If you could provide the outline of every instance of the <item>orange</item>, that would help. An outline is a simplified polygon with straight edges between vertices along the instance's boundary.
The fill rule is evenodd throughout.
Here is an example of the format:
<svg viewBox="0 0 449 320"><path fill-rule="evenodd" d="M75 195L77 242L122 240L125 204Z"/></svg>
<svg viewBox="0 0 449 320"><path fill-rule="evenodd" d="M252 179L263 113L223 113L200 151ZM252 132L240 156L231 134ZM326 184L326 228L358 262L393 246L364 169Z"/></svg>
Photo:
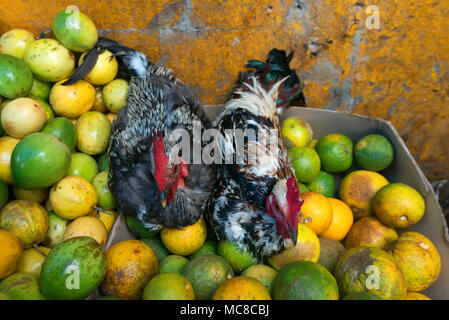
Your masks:
<svg viewBox="0 0 449 320"><path fill-rule="evenodd" d="M393 228L406 228L420 221L425 212L425 202L422 196L413 188L407 185L400 183L392 183L385 186L378 191L372 201L372 205L374 212L381 222Z"/></svg>
<svg viewBox="0 0 449 320"><path fill-rule="evenodd" d="M15 272L21 257L23 251L23 247L19 238L12 233L8 231L0 229L0 280L7 277Z"/></svg>
<svg viewBox="0 0 449 320"><path fill-rule="evenodd" d="M143 242L139 240L125 240L117 243L108 250L106 254L107 262L107 270L106 275L100 288L104 295L117 297L123 299L141 299L145 287L152 278L158 274L158 260L153 250Z"/></svg>
<svg viewBox="0 0 449 320"><path fill-rule="evenodd" d="M70 223L66 230L64 234L63 241L64 241L70 238L82 236L86 236L90 237L94 239L103 247L105 246L107 239L108 235L108 231L102 221L98 218L90 216L84 216L76 219Z"/></svg>
<svg viewBox="0 0 449 320"><path fill-rule="evenodd" d="M441 258L435 246L428 238L416 232L405 232L399 236L398 240L395 243L392 252L394 258L404 274L407 284L407 289L410 291L421 291L426 289L432 285L437 279L440 273L441 267Z"/></svg>
<svg viewBox="0 0 449 320"><path fill-rule="evenodd" d="M372 199L378 190L389 183L387 179L378 173L364 170L356 170L344 177L341 183L339 190L340 199L346 203L350 208L356 220L362 217L373 215L371 204Z"/></svg>
<svg viewBox="0 0 449 320"><path fill-rule="evenodd" d="M212 300L271 300L270 294L264 285L260 282L254 278L250 277L242 276L238 276L240 277L235 277L228 280L216 290L213 296Z"/></svg>
<svg viewBox="0 0 449 320"><path fill-rule="evenodd" d="M312 229L304 224L298 223L298 229L297 242L295 248L289 248L278 254L268 258L268 263L275 269L279 271L282 267L292 262L297 261L308 261L317 262L320 256L320 242L317 236Z"/></svg>
<svg viewBox="0 0 449 320"><path fill-rule="evenodd" d="M305 216L300 218L300 222L305 224L309 227L318 235L322 234L331 224L333 218L332 207L328 199L324 196L318 193L312 192L307 192L300 195L304 202L300 212Z"/></svg>
<svg viewBox="0 0 449 320"><path fill-rule="evenodd" d="M206 225L203 219L199 219L195 224L188 226L183 227L179 229L177 228L163 228L161 231L161 239L165 247L171 252L178 255L186 256L192 254L201 248L204 243L206 239L207 234L206 229Z"/></svg>
<svg viewBox="0 0 449 320"><path fill-rule="evenodd" d="M397 232L393 229L382 224L377 218L373 217L364 217L354 223L349 232L345 241L345 246L349 249L360 246L370 246L377 247L383 249L392 243L397 240L398 236Z"/></svg>
<svg viewBox="0 0 449 320"><path fill-rule="evenodd" d="M55 113L68 118L76 118L90 110L94 104L96 92L94 87L88 82L84 80L80 80L74 84L65 86L61 85L67 80L63 80L58 82L52 87L49 99L51 106Z"/></svg>
<svg viewBox="0 0 449 320"><path fill-rule="evenodd" d="M333 218L331 224L320 236L340 241L343 239L349 231L353 223L353 215L351 210L343 201L333 198L328 198L331 205L333 214Z"/></svg>
<svg viewBox="0 0 449 320"><path fill-rule="evenodd" d="M118 72L118 64L117 60L113 54L109 50L104 50L98 57L97 61L93 69L85 76L85 80L89 82L94 85L104 85L113 80ZM79 65L81 65L85 56L86 52L81 55L79 61Z"/></svg>

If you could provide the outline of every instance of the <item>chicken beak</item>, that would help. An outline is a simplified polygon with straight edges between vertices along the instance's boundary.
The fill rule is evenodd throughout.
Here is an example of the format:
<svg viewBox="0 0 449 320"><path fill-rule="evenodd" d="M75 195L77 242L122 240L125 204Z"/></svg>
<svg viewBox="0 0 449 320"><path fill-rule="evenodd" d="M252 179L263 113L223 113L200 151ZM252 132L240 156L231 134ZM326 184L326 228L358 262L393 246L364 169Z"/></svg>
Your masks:
<svg viewBox="0 0 449 320"><path fill-rule="evenodd" d="M160 195L160 202L164 209L166 206L167 202L167 198L165 192L161 192Z"/></svg>
<svg viewBox="0 0 449 320"><path fill-rule="evenodd" d="M293 243L294 248L295 247L297 242L298 231L296 230L291 230L290 229L289 234Z"/></svg>

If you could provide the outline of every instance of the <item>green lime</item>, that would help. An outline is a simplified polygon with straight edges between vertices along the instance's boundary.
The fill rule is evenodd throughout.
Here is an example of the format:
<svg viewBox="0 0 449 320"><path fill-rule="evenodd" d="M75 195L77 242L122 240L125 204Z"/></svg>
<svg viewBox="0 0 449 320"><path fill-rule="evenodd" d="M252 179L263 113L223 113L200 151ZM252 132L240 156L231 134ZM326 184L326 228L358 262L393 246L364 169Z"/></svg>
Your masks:
<svg viewBox="0 0 449 320"><path fill-rule="evenodd" d="M98 164L100 171L108 171L109 169L108 155L106 151L105 153L101 154L98 158Z"/></svg>
<svg viewBox="0 0 449 320"><path fill-rule="evenodd" d="M377 134L372 134L364 137L358 141L355 147L354 153L356 162L363 168L367 170L374 171L381 171L389 167L392 162L394 158L394 150L392 145L389 140L385 137L381 135Z"/></svg>
<svg viewBox="0 0 449 320"><path fill-rule="evenodd" d="M54 119L49 121L41 131L50 134L59 138L66 144L70 151L73 151L77 141L77 136L76 129L72 122L66 118L62 117L58 117Z"/></svg>
<svg viewBox="0 0 449 320"><path fill-rule="evenodd" d="M217 254L217 244L215 241L207 240L206 241L200 249L191 255L189 259L192 260L202 255L209 254Z"/></svg>
<svg viewBox="0 0 449 320"><path fill-rule="evenodd" d="M108 181L108 171L101 171L92 179L92 184L96 191L98 198L98 206L104 209L116 209L116 202L109 188Z"/></svg>
<svg viewBox="0 0 449 320"><path fill-rule="evenodd" d="M281 131L284 143L287 148L296 147L305 147L309 145L312 140L313 134L311 125L307 122L298 117L293 116L293 117L288 118L282 122L282 129Z"/></svg>
<svg viewBox="0 0 449 320"><path fill-rule="evenodd" d="M308 189L313 192L320 193L325 196L328 197L332 197L334 196L334 192L335 184L334 177L330 174L326 172L322 171L320 171L320 172L316 178L311 182L307 184Z"/></svg>
<svg viewBox="0 0 449 320"><path fill-rule="evenodd" d="M137 236L143 238L149 238L154 236L158 234L160 232L158 231L148 231L141 222L141 221L136 218L137 217L126 216L126 222L129 229L129 230Z"/></svg>
<svg viewBox="0 0 449 320"><path fill-rule="evenodd" d="M26 62L21 59L15 57L7 54L0 54L0 95L9 99L13 99L21 97L27 96L31 89L33 81L32 73Z"/></svg>
<svg viewBox="0 0 449 320"><path fill-rule="evenodd" d="M48 100L52 86L50 83L42 81L34 77L33 82L31 89L29 93L29 97L30 97L37 100L41 100L48 101Z"/></svg>
<svg viewBox="0 0 449 320"><path fill-rule="evenodd" d="M94 158L88 155L81 153L72 153L70 166L67 172L67 175L71 175L80 176L91 182L97 174L99 170L97 163Z"/></svg>
<svg viewBox="0 0 449 320"><path fill-rule="evenodd" d="M211 299L215 291L223 284L235 275L231 266L224 258L217 255L203 255L189 262L183 271L183 275L190 281L194 289L196 299L201 300Z"/></svg>
<svg viewBox="0 0 449 320"><path fill-rule="evenodd" d="M106 255L104 249L93 238L84 236L79 236L65 240L50 251L43 264L40 277L40 287L43 295L48 299L69 300L76 300L83 299L90 295L101 283L106 275L107 267Z"/></svg>
<svg viewBox="0 0 449 320"><path fill-rule="evenodd" d="M194 300L195 296L193 288L190 282L183 276L177 273L164 273L156 276L149 281L144 290L142 300Z"/></svg>
<svg viewBox="0 0 449 320"><path fill-rule="evenodd" d="M297 184L299 188L301 194L307 192L309 192L310 191L308 187L305 184L301 183L298 182Z"/></svg>
<svg viewBox="0 0 449 320"><path fill-rule="evenodd" d="M336 280L326 268L317 263L306 261L297 261L286 265L280 270L273 284L273 289L272 296L274 300L339 300L339 288Z"/></svg>
<svg viewBox="0 0 449 320"><path fill-rule="evenodd" d="M159 274L164 273L173 272L177 273L182 274L183 271L185 267L189 262L190 261L186 258L182 256L176 255L169 255L162 259L159 263Z"/></svg>
<svg viewBox="0 0 449 320"><path fill-rule="evenodd" d="M148 238L144 238L140 239L142 241L152 248L152 249L156 255L159 261L170 255L170 253L165 247L161 240L159 235Z"/></svg>
<svg viewBox="0 0 449 320"><path fill-rule="evenodd" d="M33 275L25 273L17 272L0 281L0 292L2 292L10 297L15 300L45 300L39 289L38 279Z"/></svg>
<svg viewBox="0 0 449 320"><path fill-rule="evenodd" d="M318 175L320 171L321 165L320 158L315 150L307 147L296 147L288 149L288 154L292 165L295 171L296 181L306 183L313 181Z"/></svg>
<svg viewBox="0 0 449 320"><path fill-rule="evenodd" d="M98 35L96 27L90 18L78 10L72 10L64 9L57 14L53 21L53 30L56 37L64 46L73 51L78 52L85 52L93 48L98 39Z"/></svg>
<svg viewBox="0 0 449 320"><path fill-rule="evenodd" d="M252 257L250 253L239 248L237 244L229 241L220 241L218 245L218 254L227 260L231 265L235 273L239 274L241 271L250 266L258 263L256 259Z"/></svg>
<svg viewBox="0 0 449 320"><path fill-rule="evenodd" d="M317 144L315 149L318 153L321 160L322 169L327 172L332 173L337 173L342 172L350 168L353 162L353 144L350 138L344 135L335 133L333 134L329 134L321 138Z"/></svg>
<svg viewBox="0 0 449 320"><path fill-rule="evenodd" d="M11 156L11 168L13 179L17 186L24 189L36 189L49 187L64 177L70 164L70 151L62 141L54 136L46 133L39 132L28 135L17 144Z"/></svg>

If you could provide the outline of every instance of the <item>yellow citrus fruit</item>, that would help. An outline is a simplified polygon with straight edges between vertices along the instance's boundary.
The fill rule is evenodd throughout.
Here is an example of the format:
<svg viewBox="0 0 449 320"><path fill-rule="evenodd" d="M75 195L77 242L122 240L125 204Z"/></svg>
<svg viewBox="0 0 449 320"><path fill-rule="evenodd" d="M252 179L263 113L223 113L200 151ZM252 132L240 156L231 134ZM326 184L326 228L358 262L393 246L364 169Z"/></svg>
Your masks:
<svg viewBox="0 0 449 320"><path fill-rule="evenodd" d="M11 168L10 163L11 159L11 155L15 147L21 140L12 137L6 136L0 138L0 179L9 184L14 184L12 176Z"/></svg>
<svg viewBox="0 0 449 320"><path fill-rule="evenodd" d="M104 102L106 107L110 112L117 113L128 104L128 92L130 87L129 82L123 79L115 79L103 87L103 96Z"/></svg>
<svg viewBox="0 0 449 320"><path fill-rule="evenodd" d="M368 246L377 247L381 249L385 248L392 243L397 240L398 236L397 232L393 229L381 223L377 218L373 217L364 217L355 222L349 231L345 241L345 245L348 249L360 246Z"/></svg>
<svg viewBox="0 0 449 320"><path fill-rule="evenodd" d="M307 122L298 117L293 116L293 117L288 118L282 122L282 137L284 144L287 148L298 147L305 147L309 145L312 140L313 135L313 131L311 125Z"/></svg>
<svg viewBox="0 0 449 320"><path fill-rule="evenodd" d="M62 85L67 79L55 83L51 90L49 99L52 109L59 115L70 118L75 118L85 113L91 109L95 101L95 89L88 81L81 80L71 85L64 86Z"/></svg>
<svg viewBox="0 0 449 320"><path fill-rule="evenodd" d="M420 221L425 212L425 202L422 196L413 188L407 185L400 183L392 183L383 187L377 192L372 201L372 205L375 215L385 224L393 228L406 228Z"/></svg>
<svg viewBox="0 0 449 320"><path fill-rule="evenodd" d="M16 57L22 59L24 55L26 49L29 44L35 41L34 36L31 32L23 29L15 29L8 31L3 34L0 39L0 54L8 54Z"/></svg>
<svg viewBox="0 0 449 320"><path fill-rule="evenodd" d="M356 292L368 292L376 295L384 300L401 300L405 298L407 291L407 284L403 273L396 263L392 255L378 248L362 246L350 249L340 257L335 269L334 274L338 282L339 288L343 296Z"/></svg>
<svg viewBox="0 0 449 320"><path fill-rule="evenodd" d="M94 85L104 85L108 83L114 79L117 74L118 70L118 64L117 60L113 54L109 50L104 50L98 57L97 61L93 69L88 73L84 79ZM79 66L83 61L83 59L86 53L83 53L79 60Z"/></svg>
<svg viewBox="0 0 449 320"><path fill-rule="evenodd" d="M235 277L228 280L217 289L214 294L212 299L215 300L271 300L270 294L264 285L260 282L254 278L250 277L242 276L238 276L240 277Z"/></svg>
<svg viewBox="0 0 449 320"><path fill-rule="evenodd" d="M81 116L76 123L77 141L77 146L80 151L89 155L98 155L106 151L109 140L111 129L111 124L107 117L102 113L95 111L90 111Z"/></svg>
<svg viewBox="0 0 449 320"><path fill-rule="evenodd" d="M165 247L171 252L178 255L186 256L194 253L201 248L205 241L207 236L206 225L203 219L199 219L195 224L188 226L182 227L181 229L175 228L163 228L161 231L161 239Z"/></svg>
<svg viewBox="0 0 449 320"><path fill-rule="evenodd" d="M79 176L66 176L51 188L49 199L52 207L58 216L63 218L72 220L90 213L93 205L96 205L97 201L97 195L93 186L85 179Z"/></svg>
<svg viewBox="0 0 449 320"><path fill-rule="evenodd" d="M92 211L94 212L91 212L90 216L96 217L102 221L105 226L108 233L110 232L117 216L117 215L116 211L108 209L107 211L112 214L110 214L95 210Z"/></svg>
<svg viewBox="0 0 449 320"><path fill-rule="evenodd" d="M38 203L33 201L25 200L15 200L10 202L4 206L0 213L0 228L5 229L15 234L20 240L25 249L30 247L43 241L49 228L48 211Z"/></svg>
<svg viewBox="0 0 449 320"><path fill-rule="evenodd" d="M107 240L108 234L107 230L105 226L101 220L95 217L88 216L84 216L76 219L70 223L66 230L64 234L63 241L74 237L85 236L90 237L94 239L103 247L105 246Z"/></svg>
<svg viewBox="0 0 449 320"><path fill-rule="evenodd" d="M391 251L396 262L399 266L404 274L407 284L407 289L410 291L421 291L426 289L432 285L437 279L440 273L441 267L441 259L437 249L431 241L423 235L416 232L406 232L400 235L393 248Z"/></svg>
<svg viewBox="0 0 449 320"><path fill-rule="evenodd" d="M332 208L330 203L328 199L324 196L318 193L312 192L307 192L302 194L301 193L301 198L304 202L301 211L304 216L300 220L301 223L304 223L314 231L318 236L323 232L331 225L333 217Z"/></svg>
<svg viewBox="0 0 449 320"><path fill-rule="evenodd" d="M22 255L17 268L16 272L20 272L34 275L37 278L39 278L43 262L44 262L46 257L52 249L41 246L39 246L38 249L34 248L30 248L25 250Z"/></svg>
<svg viewBox="0 0 449 320"><path fill-rule="evenodd" d="M415 292L407 292L407 295L405 299L403 300L432 300L432 299L425 295L421 293Z"/></svg>
<svg viewBox="0 0 449 320"><path fill-rule="evenodd" d="M45 110L40 103L35 100L30 98L22 97L13 100L7 103L1 112L1 122L3 127L7 134L16 138L23 138L32 133L40 131L44 126L47 120L47 118Z"/></svg>
<svg viewBox="0 0 449 320"><path fill-rule="evenodd" d="M339 241L345 238L351 227L353 223L353 216L352 212L348 206L342 201L334 198L328 198L331 205L333 214L333 218L331 224L320 236Z"/></svg>
<svg viewBox="0 0 449 320"><path fill-rule="evenodd" d="M289 248L280 253L269 258L268 259L269 264L275 269L279 271L282 267L292 262L297 261L308 261L317 262L320 256L320 242L317 236L312 229L305 225L299 222L298 227L298 233L296 246L293 248Z"/></svg>
<svg viewBox="0 0 449 320"><path fill-rule="evenodd" d="M125 240L117 243L108 250L106 254L107 260L107 272L104 280L101 286L101 290L104 295L117 297L123 299L140 299L147 284L158 272L158 261L156 255L150 247L140 240Z"/></svg>
<svg viewBox="0 0 449 320"><path fill-rule="evenodd" d="M23 251L23 247L20 241L17 236L10 232L5 230L0 230L0 280L7 277L15 272L17 268L21 256Z"/></svg>
<svg viewBox="0 0 449 320"><path fill-rule="evenodd" d="M371 215L373 214L371 206L371 201L374 196L381 188L389 183L387 179L378 173L364 170L356 170L344 177L341 183L339 191L340 199L346 203L350 207L355 219Z"/></svg>
<svg viewBox="0 0 449 320"><path fill-rule="evenodd" d="M96 91L95 100L94 104L91 110L93 111L97 111L102 113L106 113L107 111L106 106L105 108L104 101L102 95L102 88L100 87L96 87L95 90Z"/></svg>

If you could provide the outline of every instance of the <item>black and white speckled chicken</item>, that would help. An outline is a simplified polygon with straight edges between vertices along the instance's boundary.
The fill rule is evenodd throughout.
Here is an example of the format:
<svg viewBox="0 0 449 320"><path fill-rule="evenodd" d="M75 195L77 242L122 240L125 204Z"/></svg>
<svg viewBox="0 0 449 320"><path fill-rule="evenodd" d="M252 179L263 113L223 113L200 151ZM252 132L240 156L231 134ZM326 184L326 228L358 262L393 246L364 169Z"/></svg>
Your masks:
<svg viewBox="0 0 449 320"><path fill-rule="evenodd" d="M214 167L197 161L193 164L193 152L188 160L179 148L181 137L173 134L175 130L184 129L189 135L191 140L190 147L194 144L194 139L201 139L201 131L197 138L193 133L195 122L200 125L200 131L211 126L210 122L206 116L199 101L187 86L175 77L171 70L151 63L143 53L134 50L106 38L100 38L95 48L88 52L82 64L67 83L72 83L84 77L94 66L101 51L107 49L120 58L125 68L131 77L130 82L128 105L120 111L112 126L111 138L108 149L110 167L109 176L109 185L118 205L118 210L128 215L135 216L150 230L156 230L164 227L181 227L195 223L202 216L204 204L210 193L216 177ZM200 140L195 142L203 144Z"/></svg>
<svg viewBox="0 0 449 320"><path fill-rule="evenodd" d="M299 216L302 203L294 174L280 135L277 100L279 87L284 83L279 81L271 86L270 90L266 91L254 76L242 83L242 89L235 90L235 98L227 102L224 110L217 118L213 125L221 132L220 147L223 164L218 166L216 184L206 206L206 214L219 239L235 242L240 248L249 252L260 261L289 247L296 244ZM238 131L246 133L244 142L239 145L237 135Z"/></svg>

